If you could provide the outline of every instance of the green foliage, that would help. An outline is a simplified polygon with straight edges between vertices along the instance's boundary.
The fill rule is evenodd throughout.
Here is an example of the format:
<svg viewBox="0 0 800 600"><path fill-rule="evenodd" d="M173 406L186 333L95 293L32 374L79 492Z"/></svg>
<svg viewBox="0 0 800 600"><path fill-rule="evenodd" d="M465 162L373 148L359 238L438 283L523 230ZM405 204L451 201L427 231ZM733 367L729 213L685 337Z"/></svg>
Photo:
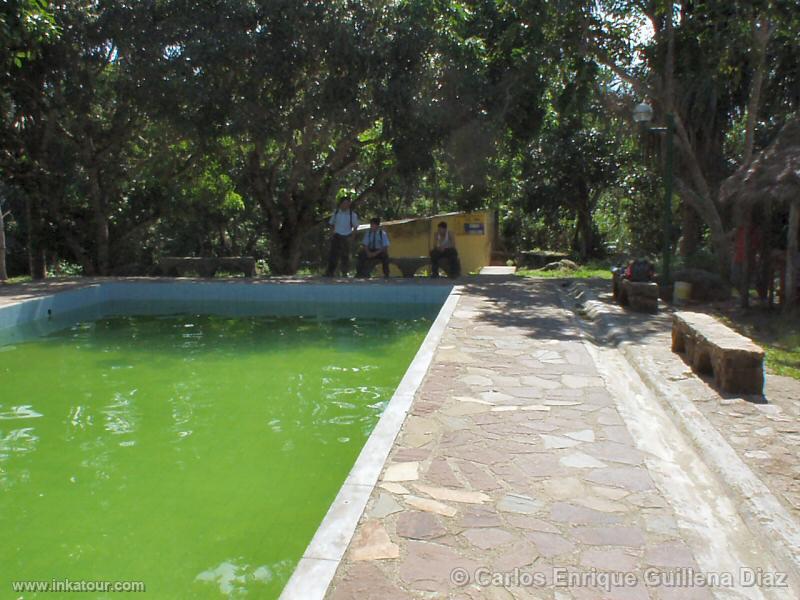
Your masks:
<svg viewBox="0 0 800 600"><path fill-rule="evenodd" d="M627 166L614 186L608 189L601 195L595 215L595 220L609 245L615 253L657 255L663 247L662 237L663 227L663 185L660 177L634 163Z"/></svg>
<svg viewBox="0 0 800 600"><path fill-rule="evenodd" d="M60 32L49 6L50 3L44 0L7 0L0 8L0 63L3 69L12 71L21 68L25 62L39 55L43 44L56 38Z"/></svg>
<svg viewBox="0 0 800 600"><path fill-rule="evenodd" d="M79 265L63 260L58 260L48 271L48 277L74 277L83 275L83 268Z"/></svg>
<svg viewBox="0 0 800 600"><path fill-rule="evenodd" d="M68 3L16 0L0 6L1 84L0 177L17 191L8 227L16 247L80 265L85 274L144 271L161 255L253 255L268 264L271 273L286 274L319 262L326 249L325 222L341 193L352 193L360 215L388 219L458 210L496 208L507 251L541 246L596 257L607 251L661 251L661 166L639 160L637 135L626 122L634 99L626 83L597 63L597 47L645 84L657 88L664 82L666 5L619 0L498 2L494 0L396 2L251 0ZM765 15L773 28L757 144L767 143L775 129L799 107L795 45L800 19L782 3L735 2L675 4L676 110L682 118L712 189L736 167L743 152L755 19ZM690 174L685 161L677 161L677 175L685 182ZM646 22L660 30L654 39L641 34Z"/></svg>

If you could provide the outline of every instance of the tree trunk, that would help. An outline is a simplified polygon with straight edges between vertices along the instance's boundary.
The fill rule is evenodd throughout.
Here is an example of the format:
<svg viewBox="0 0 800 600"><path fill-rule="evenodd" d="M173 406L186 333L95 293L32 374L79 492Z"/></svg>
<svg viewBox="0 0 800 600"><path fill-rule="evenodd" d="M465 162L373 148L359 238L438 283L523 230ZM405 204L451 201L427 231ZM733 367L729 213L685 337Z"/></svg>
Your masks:
<svg viewBox="0 0 800 600"><path fill-rule="evenodd" d="M742 271L740 275L741 279L739 282L740 304L742 308L749 308L749 301L751 278L752 246L751 242L752 236L752 218L749 210L742 220L740 225L743 229L744 240L743 245L744 258L741 267Z"/></svg>
<svg viewBox="0 0 800 600"><path fill-rule="evenodd" d="M800 231L800 201L793 201L790 207L787 250L786 271L785 277L786 285L786 292L784 300L783 313L787 314L791 312L796 308L798 279L797 275L799 266L798 263L798 235Z"/></svg>
<svg viewBox="0 0 800 600"><path fill-rule="evenodd" d="M754 19L753 28L754 46L751 51L753 74L747 108L747 117L745 131L745 143L742 167L746 168L752 162L757 115L760 104L761 95L766 68L765 62L766 56L766 50L770 36L770 24L766 18L761 17Z"/></svg>
<svg viewBox="0 0 800 600"><path fill-rule="evenodd" d="M96 224L97 246L97 269L99 274L105 276L109 274L110 266L110 239L108 221L106 215L101 212L95 214Z"/></svg>
<svg viewBox="0 0 800 600"><path fill-rule="evenodd" d="M2 204L0 202L0 281L4 281L8 279L8 276L6 266L6 241L4 227L4 217Z"/></svg>
<svg viewBox="0 0 800 600"><path fill-rule="evenodd" d="M41 241L42 237L41 232L41 218L38 203L31 198L30 194L26 194L26 202L25 200L27 223L28 227L27 248L29 263L29 270L31 277L35 280L43 280L46 276L46 268L45 251Z"/></svg>
<svg viewBox="0 0 800 600"><path fill-rule="evenodd" d="M578 188L578 192L580 196L575 207L576 213L576 228L573 245L582 261L586 261L593 247L592 209L594 201L586 185L580 184Z"/></svg>
<svg viewBox="0 0 800 600"><path fill-rule="evenodd" d="M110 239L108 219L106 208L107 203L105 200L102 188L100 182L100 174L97 166L94 166L88 170L89 180L89 196L92 208L95 228L96 256L96 270L99 275L105 276L109 274L110 264Z"/></svg>
<svg viewBox="0 0 800 600"><path fill-rule="evenodd" d="M684 203L682 210L682 234L679 246L679 255L685 258L694 255L699 248L701 239L701 223L697 212Z"/></svg>
<svg viewBox="0 0 800 600"><path fill-rule="evenodd" d="M722 277L728 279L730 275L731 255L731 244L727 234L720 214L715 203L709 197L705 197L690 187L679 178L675 179L680 194L685 203L695 210L704 223L708 226L712 245L717 258L719 271ZM700 174L700 181L707 190L704 177Z"/></svg>
<svg viewBox="0 0 800 600"><path fill-rule="evenodd" d="M586 206L581 205L578 210L577 214L576 227L574 246L581 260L585 262L589 255L592 245L592 230L591 217Z"/></svg>
<svg viewBox="0 0 800 600"><path fill-rule="evenodd" d="M301 228L284 223L284 227L274 234L270 236L270 270L277 275L295 275L300 267L302 232Z"/></svg>
<svg viewBox="0 0 800 600"><path fill-rule="evenodd" d="M773 276L774 272L772 261L772 251L773 243L770 224L772 223L772 200L768 198L763 203L761 223L761 235L760 242L758 268L756 276L756 285L759 297L762 303L766 302L768 298L770 287L770 281Z"/></svg>
<svg viewBox="0 0 800 600"><path fill-rule="evenodd" d="M31 258L31 275L34 280L44 280L47 274L46 263L46 254L44 249L37 249Z"/></svg>

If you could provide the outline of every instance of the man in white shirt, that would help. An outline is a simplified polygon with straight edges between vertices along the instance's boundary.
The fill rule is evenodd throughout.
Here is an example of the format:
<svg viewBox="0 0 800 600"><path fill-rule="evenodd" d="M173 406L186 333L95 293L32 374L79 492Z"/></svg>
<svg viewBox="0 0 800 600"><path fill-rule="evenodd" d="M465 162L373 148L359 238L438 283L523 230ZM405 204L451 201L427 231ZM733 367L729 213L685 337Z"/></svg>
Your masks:
<svg viewBox="0 0 800 600"><path fill-rule="evenodd" d="M332 237L326 276L331 277L335 275L336 267L340 265L343 278L348 276L351 247L351 239L359 224L358 215L352 210L349 195L345 195L340 201L336 210L329 221L333 233Z"/></svg>
<svg viewBox="0 0 800 600"><path fill-rule="evenodd" d="M438 224L437 231L434 237L434 248L430 251L431 265L431 277L437 278L439 275L440 262L444 259L445 263L444 269L450 278L456 278L460 276L460 262L451 232L447 229L447 222L443 221Z"/></svg>
<svg viewBox="0 0 800 600"><path fill-rule="evenodd" d="M358 252L357 276L367 278L369 278L374 262L372 261L379 261L382 263L384 278L389 278L389 258L388 249L390 244L388 236L384 230L380 228L380 219L375 217L370 220L370 227L365 234Z"/></svg>

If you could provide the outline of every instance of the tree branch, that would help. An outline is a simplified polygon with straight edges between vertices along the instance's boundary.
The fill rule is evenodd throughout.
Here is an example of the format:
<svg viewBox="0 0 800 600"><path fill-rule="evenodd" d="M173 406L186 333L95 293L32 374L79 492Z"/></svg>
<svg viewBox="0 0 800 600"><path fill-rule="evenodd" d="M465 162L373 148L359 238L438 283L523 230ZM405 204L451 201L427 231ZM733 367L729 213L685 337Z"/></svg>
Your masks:
<svg viewBox="0 0 800 600"><path fill-rule="evenodd" d="M753 160L754 132L756 126L758 111L765 72L766 48L771 34L769 21L762 16L755 19L753 25L753 33L755 41L753 66L754 74L747 106L747 120L745 134L745 143L743 161L740 169L747 169Z"/></svg>
<svg viewBox="0 0 800 600"><path fill-rule="evenodd" d="M593 51L597 61L601 64L611 69L614 74L623 81L629 84L634 90L638 94L643 97L656 97L655 91L641 80L630 74L621 67L615 63L613 59L608 55L606 51L594 45Z"/></svg>

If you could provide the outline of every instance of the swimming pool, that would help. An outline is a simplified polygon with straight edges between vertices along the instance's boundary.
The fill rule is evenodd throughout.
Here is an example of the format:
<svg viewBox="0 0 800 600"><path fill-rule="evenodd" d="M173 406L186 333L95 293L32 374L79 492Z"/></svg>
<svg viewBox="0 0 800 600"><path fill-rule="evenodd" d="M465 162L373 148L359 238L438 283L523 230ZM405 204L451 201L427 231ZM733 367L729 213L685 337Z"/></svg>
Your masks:
<svg viewBox="0 0 800 600"><path fill-rule="evenodd" d="M409 289L386 295L402 302L374 302L390 286L324 286L278 290L248 285L158 284L110 284L37 299L38 306L16 306L16 316L0 314L4 342L0 350L0 491L0 526L13 543L0 552L4 573L16 580L89 579L144 581L148 591L174 596L186 591L197 597L276 597L298 562L331 561L331 536L339 538L350 517L333 519L335 529L317 528L326 513L354 512L353 496L370 489L384 460L375 451L376 437L387 439L386 416L399 427L409 389L397 384L421 377L419 364L407 370L449 288L423 292ZM26 321L19 316L48 316Z"/></svg>

